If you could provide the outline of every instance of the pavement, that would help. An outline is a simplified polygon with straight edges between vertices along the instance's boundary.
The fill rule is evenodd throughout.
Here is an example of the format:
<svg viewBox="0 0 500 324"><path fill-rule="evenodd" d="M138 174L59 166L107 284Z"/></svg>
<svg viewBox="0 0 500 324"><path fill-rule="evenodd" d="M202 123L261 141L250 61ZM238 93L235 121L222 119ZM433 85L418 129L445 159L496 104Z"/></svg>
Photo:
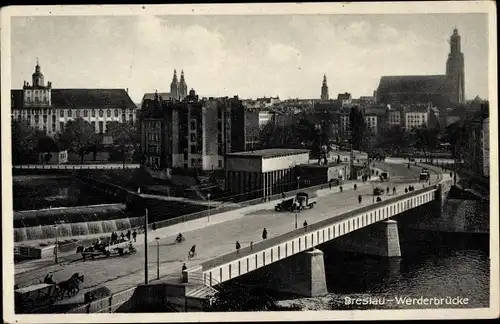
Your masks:
<svg viewBox="0 0 500 324"><path fill-rule="evenodd" d="M82 169L123 169L123 163L86 163L84 164L33 164L15 165L11 166L15 169L51 169L60 170L73 169L77 170ZM125 166L126 169L132 169L139 168L141 165L134 163L126 163Z"/></svg>
<svg viewBox="0 0 500 324"><path fill-rule="evenodd" d="M204 218L159 229L148 233L148 269L150 281L157 278L157 263L159 259L159 272L161 280L170 279L177 281L181 278L181 268L183 263L190 267L234 250L237 239L243 247L261 240L261 234L264 227L268 230L268 237L282 234L295 229L295 218L293 213L274 211L275 200L265 203L211 216L210 220ZM83 293L87 290L103 285L107 286L113 293L132 287L144 281L144 266L145 254L144 235L139 233L136 246L138 252L133 255L97 259L93 261L76 261L63 265L53 265L29 271L19 272L15 275L15 282L21 287L37 283L49 272L53 273L53 277L56 282L68 279L75 272L85 275L85 281L79 294L70 300L63 302L76 302L83 301ZM318 203L312 211L307 210L298 214L298 223L300 227L305 219L310 224L332 217L332 211L339 215L372 203L372 187L375 185L370 182L350 181L343 184L343 193L336 187L318 190ZM376 163L376 167L385 167L406 179L406 183L389 181L378 185L383 188L396 186L398 195L404 194L404 188L411 184L417 189L424 185L417 181L421 166L408 169L405 163ZM188 251L192 245L197 245L197 256L191 260L187 260ZM175 236L181 231L187 240L181 244L175 244ZM360 193L364 198L360 205L356 199ZM430 178L434 184L437 179L437 173ZM357 191L352 190L354 182L358 187Z"/></svg>

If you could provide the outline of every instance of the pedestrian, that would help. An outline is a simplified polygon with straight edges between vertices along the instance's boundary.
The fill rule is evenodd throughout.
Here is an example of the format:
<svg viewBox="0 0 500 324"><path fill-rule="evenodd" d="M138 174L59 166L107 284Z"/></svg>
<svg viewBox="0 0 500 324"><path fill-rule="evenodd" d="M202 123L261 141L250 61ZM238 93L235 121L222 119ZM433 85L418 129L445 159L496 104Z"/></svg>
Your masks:
<svg viewBox="0 0 500 324"><path fill-rule="evenodd" d="M408 189L406 187L405 189L405 193L408 193Z"/></svg>
<svg viewBox="0 0 500 324"><path fill-rule="evenodd" d="M357 190L357 185L355 183L353 187L354 187L354 190Z"/></svg>
<svg viewBox="0 0 500 324"><path fill-rule="evenodd" d="M268 229L264 228L262 233L262 237L264 240L267 239L267 230Z"/></svg>
<svg viewBox="0 0 500 324"><path fill-rule="evenodd" d="M130 241L131 237L131 233L130 228L127 232L126 236L128 241Z"/></svg>
<svg viewBox="0 0 500 324"><path fill-rule="evenodd" d="M152 226L152 230L155 231L156 229L156 223L153 223Z"/></svg>
<svg viewBox="0 0 500 324"><path fill-rule="evenodd" d="M236 241L236 249L238 254L239 252L239 250L241 246L239 242L240 241Z"/></svg>
<svg viewBox="0 0 500 324"><path fill-rule="evenodd" d="M306 220L305 220L303 224L303 226L307 231L308 224Z"/></svg>
<svg viewBox="0 0 500 324"><path fill-rule="evenodd" d="M329 184L329 188L331 191L332 187L332 181L330 180L328 184Z"/></svg>
<svg viewBox="0 0 500 324"><path fill-rule="evenodd" d="M125 236L123 232L122 231L121 236L122 241L126 240L125 239Z"/></svg>
<svg viewBox="0 0 500 324"><path fill-rule="evenodd" d="M185 271L187 268L186 263L184 263L182 267L182 271Z"/></svg>
<svg viewBox="0 0 500 324"><path fill-rule="evenodd" d="M397 188L393 187L393 194L396 194L396 189Z"/></svg>
<svg viewBox="0 0 500 324"><path fill-rule="evenodd" d="M362 196L360 195L358 195L358 201L361 205L362 200Z"/></svg>
<svg viewBox="0 0 500 324"><path fill-rule="evenodd" d="M343 187L341 185L339 189L340 189L340 193L341 192L343 191Z"/></svg>
<svg viewBox="0 0 500 324"><path fill-rule="evenodd" d="M387 187L386 192L388 196L390 192L390 191L389 187Z"/></svg>
<svg viewBox="0 0 500 324"><path fill-rule="evenodd" d="M253 252L253 241L251 241L250 244L250 248Z"/></svg>
<svg viewBox="0 0 500 324"><path fill-rule="evenodd" d="M451 171L449 171L451 172L449 173L451 178L453 175Z"/></svg>
<svg viewBox="0 0 500 324"><path fill-rule="evenodd" d="M132 232L132 236L134 240L134 242L136 242L137 234L136 230L134 228L133 234Z"/></svg>

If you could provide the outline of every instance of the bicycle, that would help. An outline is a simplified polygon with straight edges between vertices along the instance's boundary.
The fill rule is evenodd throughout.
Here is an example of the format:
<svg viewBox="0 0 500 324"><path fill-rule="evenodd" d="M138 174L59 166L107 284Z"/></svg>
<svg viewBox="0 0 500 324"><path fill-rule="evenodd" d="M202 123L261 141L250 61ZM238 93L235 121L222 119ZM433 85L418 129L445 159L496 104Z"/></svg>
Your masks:
<svg viewBox="0 0 500 324"><path fill-rule="evenodd" d="M197 255L197 253L193 251L189 251L188 254L188 260L189 260L193 258Z"/></svg>

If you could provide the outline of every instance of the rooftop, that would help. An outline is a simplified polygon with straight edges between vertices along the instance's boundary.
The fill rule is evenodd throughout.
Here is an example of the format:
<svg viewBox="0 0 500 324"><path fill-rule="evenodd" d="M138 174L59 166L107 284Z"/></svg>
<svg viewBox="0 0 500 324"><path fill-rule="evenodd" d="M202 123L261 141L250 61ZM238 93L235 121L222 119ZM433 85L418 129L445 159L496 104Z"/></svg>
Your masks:
<svg viewBox="0 0 500 324"><path fill-rule="evenodd" d="M266 149L251 151L232 153L227 154L228 157L264 157L262 158L276 157L286 155L291 155L309 153L311 150L303 149L297 149L277 148L273 148L269 149Z"/></svg>
<svg viewBox="0 0 500 324"><path fill-rule="evenodd" d="M70 109L100 109L117 108L122 109L124 108L133 109L137 108L129 96L125 89L51 89L51 108ZM11 90L12 107L15 109L19 109L23 108L23 90Z"/></svg>

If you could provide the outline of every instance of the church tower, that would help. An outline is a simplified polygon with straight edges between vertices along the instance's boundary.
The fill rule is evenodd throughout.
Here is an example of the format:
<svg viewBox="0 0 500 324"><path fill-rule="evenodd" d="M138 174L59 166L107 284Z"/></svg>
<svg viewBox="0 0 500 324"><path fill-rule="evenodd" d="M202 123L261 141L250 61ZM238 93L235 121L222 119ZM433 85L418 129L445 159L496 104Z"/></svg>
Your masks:
<svg viewBox="0 0 500 324"><path fill-rule="evenodd" d="M175 99L175 100L179 99L179 86L177 78L176 70L174 70L174 73L172 81L170 87L170 94L171 98Z"/></svg>
<svg viewBox="0 0 500 324"><path fill-rule="evenodd" d="M187 90L187 85L185 81L184 74L183 70L181 70L181 74L180 81L178 89L179 95L179 99L182 100L188 95Z"/></svg>
<svg viewBox="0 0 500 324"><path fill-rule="evenodd" d="M459 103L463 103L465 99L464 78L464 56L461 50L461 38L456 27L453 31L453 34L450 38L450 52L446 64L446 74L450 81L451 85L451 96L452 102Z"/></svg>
<svg viewBox="0 0 500 324"><path fill-rule="evenodd" d="M324 75L323 81L321 89L321 100L326 101L324 100L329 100L329 96L327 82L326 75Z"/></svg>

